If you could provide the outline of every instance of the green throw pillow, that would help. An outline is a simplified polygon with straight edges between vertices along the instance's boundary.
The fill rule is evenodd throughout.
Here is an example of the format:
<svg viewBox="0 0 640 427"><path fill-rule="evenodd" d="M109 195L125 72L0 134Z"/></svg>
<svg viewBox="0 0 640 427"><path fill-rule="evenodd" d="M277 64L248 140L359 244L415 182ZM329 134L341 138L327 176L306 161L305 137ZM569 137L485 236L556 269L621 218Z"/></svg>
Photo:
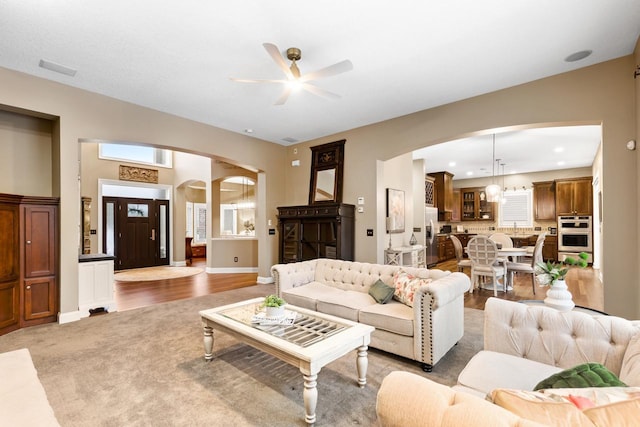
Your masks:
<svg viewBox="0 0 640 427"><path fill-rule="evenodd" d="M626 387L626 385L618 379L618 377L601 364L595 363L585 363L555 374L537 384L533 391L544 389L557 388L575 388L598 387L612 387L619 386Z"/></svg>
<svg viewBox="0 0 640 427"><path fill-rule="evenodd" d="M378 303L385 304L391 300L394 294L395 288L385 284L382 280L378 279L369 289L369 293Z"/></svg>

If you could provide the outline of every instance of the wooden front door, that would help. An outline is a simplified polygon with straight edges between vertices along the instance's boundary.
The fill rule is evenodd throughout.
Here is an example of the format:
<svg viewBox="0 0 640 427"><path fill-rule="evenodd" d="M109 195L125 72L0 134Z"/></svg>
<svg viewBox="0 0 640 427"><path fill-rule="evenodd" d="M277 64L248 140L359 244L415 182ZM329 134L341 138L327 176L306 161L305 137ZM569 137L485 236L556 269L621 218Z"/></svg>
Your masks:
<svg viewBox="0 0 640 427"><path fill-rule="evenodd" d="M169 201L163 200L104 197L103 202L104 221L103 228L104 233L103 246L104 252L116 256L115 265L116 270L164 265L169 264L169 234Z"/></svg>

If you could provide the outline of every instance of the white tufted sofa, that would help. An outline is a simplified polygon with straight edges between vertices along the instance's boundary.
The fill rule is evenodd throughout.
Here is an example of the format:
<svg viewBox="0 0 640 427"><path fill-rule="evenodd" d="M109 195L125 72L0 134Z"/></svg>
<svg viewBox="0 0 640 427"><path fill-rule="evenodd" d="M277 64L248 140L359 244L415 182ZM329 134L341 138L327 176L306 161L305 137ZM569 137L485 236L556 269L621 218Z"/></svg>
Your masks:
<svg viewBox="0 0 640 427"><path fill-rule="evenodd" d="M532 390L541 381L558 372L586 362L601 363L628 385L640 387L640 347L637 354L626 351L633 337L640 332L640 320L632 321L613 316L599 315L594 316L580 312L561 313L554 309L542 306L532 306L491 297L485 304L484 333L484 350L474 356L459 375L455 389L470 392L483 397L494 389L501 388Z"/></svg>
<svg viewBox="0 0 640 427"><path fill-rule="evenodd" d="M469 277L461 273L452 273L433 269L403 267L328 259L316 259L302 262L274 265L271 270L276 284L276 292L290 304L370 325L376 328L371 340L372 347L421 362L424 370L428 371L462 338L464 331L464 294L470 286ZM368 293L370 287L379 279L393 287L393 276L400 268L419 278L432 279L430 283L423 285L415 297L413 308L394 300L386 304L378 304Z"/></svg>

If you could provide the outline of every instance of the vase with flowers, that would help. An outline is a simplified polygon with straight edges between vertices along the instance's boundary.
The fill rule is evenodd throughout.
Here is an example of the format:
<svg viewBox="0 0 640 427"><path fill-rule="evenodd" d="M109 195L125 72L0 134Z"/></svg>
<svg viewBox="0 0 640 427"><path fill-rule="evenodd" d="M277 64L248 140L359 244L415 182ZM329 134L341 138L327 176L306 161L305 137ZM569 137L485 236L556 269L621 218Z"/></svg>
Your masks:
<svg viewBox="0 0 640 427"><path fill-rule="evenodd" d="M557 263L551 262L541 262L537 263L534 269L538 283L542 286L550 286L544 301L545 304L560 311L569 311L573 309L575 305L572 299L572 295L568 290L565 278L571 267L575 266L583 268L588 265L588 254L583 252L579 254L577 259L570 257L566 257L565 260Z"/></svg>

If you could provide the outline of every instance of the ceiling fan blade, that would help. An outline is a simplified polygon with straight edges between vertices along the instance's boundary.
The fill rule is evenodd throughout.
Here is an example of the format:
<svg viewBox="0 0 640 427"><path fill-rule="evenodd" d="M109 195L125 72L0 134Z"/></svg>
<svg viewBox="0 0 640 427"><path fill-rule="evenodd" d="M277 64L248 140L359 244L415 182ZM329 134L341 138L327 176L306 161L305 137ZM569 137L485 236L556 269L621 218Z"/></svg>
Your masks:
<svg viewBox="0 0 640 427"><path fill-rule="evenodd" d="M283 105L287 100L292 90L290 86L285 86L285 88L282 95L280 97L274 104L275 105Z"/></svg>
<svg viewBox="0 0 640 427"><path fill-rule="evenodd" d="M318 87L308 83L303 83L302 88L318 96L331 99L339 99L342 97L339 95L334 93Z"/></svg>
<svg viewBox="0 0 640 427"><path fill-rule="evenodd" d="M289 80L293 80L294 77L289 67L284 60L279 50L276 45L269 43L263 43L263 46L265 49L276 63L282 70L286 76Z"/></svg>
<svg viewBox="0 0 640 427"><path fill-rule="evenodd" d="M353 65L350 60L345 60L313 72L302 75L299 80L302 82L310 81L335 75L349 71L353 69Z"/></svg>
<svg viewBox="0 0 640 427"><path fill-rule="evenodd" d="M235 78L231 78L229 79L236 82L251 83L278 83L283 84L287 83L287 80L283 80L263 79L249 79Z"/></svg>

